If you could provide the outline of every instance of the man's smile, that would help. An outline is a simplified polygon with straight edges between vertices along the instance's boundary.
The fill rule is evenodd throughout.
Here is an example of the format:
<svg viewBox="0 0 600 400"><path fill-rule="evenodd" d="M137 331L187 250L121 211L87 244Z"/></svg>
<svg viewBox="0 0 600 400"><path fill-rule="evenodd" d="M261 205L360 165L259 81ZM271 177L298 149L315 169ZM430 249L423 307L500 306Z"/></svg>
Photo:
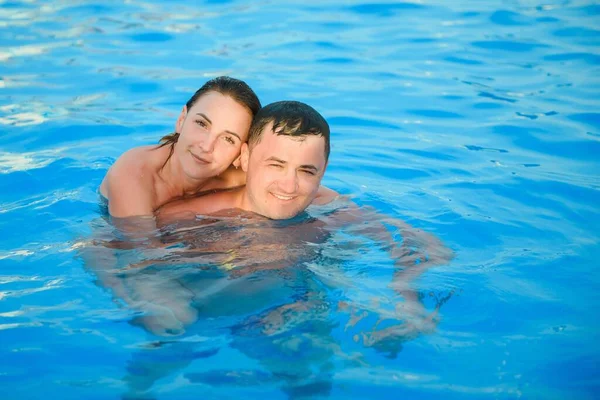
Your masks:
<svg viewBox="0 0 600 400"><path fill-rule="evenodd" d="M280 200L287 201L294 199L297 196L289 196L280 194L272 193L271 193L273 196Z"/></svg>

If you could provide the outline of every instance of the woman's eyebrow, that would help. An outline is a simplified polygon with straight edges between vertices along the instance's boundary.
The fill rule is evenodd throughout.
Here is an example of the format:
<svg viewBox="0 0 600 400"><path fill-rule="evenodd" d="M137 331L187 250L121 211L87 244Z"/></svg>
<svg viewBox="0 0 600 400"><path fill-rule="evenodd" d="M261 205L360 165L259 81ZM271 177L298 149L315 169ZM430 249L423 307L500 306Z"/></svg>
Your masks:
<svg viewBox="0 0 600 400"><path fill-rule="evenodd" d="M212 121L203 113L199 112L195 114L201 116L205 119L211 124L212 124Z"/></svg>
<svg viewBox="0 0 600 400"><path fill-rule="evenodd" d="M208 123L212 125L212 121L203 113L199 112L195 114L198 115L202 117L207 120ZM233 131L225 130L225 132L235 136L241 141L242 141L241 136L234 132Z"/></svg>
<svg viewBox="0 0 600 400"><path fill-rule="evenodd" d="M235 136L241 141L242 141L241 137L237 133L227 130L225 130L225 132Z"/></svg>

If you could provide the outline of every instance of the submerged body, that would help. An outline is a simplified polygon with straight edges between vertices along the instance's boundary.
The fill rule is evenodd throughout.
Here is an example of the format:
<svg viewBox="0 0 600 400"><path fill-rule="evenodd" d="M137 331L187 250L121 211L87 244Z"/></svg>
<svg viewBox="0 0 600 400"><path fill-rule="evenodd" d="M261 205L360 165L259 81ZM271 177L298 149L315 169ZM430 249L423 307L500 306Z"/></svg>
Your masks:
<svg viewBox="0 0 600 400"><path fill-rule="evenodd" d="M410 282L427 268L449 261L452 254L437 238L394 219L385 217L373 210L358 208L351 202L341 199L327 207L313 207L310 212L289 220L273 220L237 209L226 210L211 216L177 221L162 227L159 235L148 249L131 259L126 259L127 265L109 265L107 284L133 308L142 307L148 314L137 319L150 331L161 334L183 329L198 319L198 308L206 312L214 307L203 303L211 299L211 304L217 305L216 314L229 301L226 295L214 304L215 295L233 287L234 281L249 276L273 273L280 277L296 274L299 268L334 285L353 285L339 268L343 263L354 259L361 249L375 245L388 252L392 258L395 269L390 271L390 280L386 285L393 293L414 302L415 298L410 293ZM98 241L99 249L105 252L142 246L142 244L114 241L107 242ZM179 280L184 276L212 276L216 281L200 279L194 289ZM328 258L333 254L333 265L325 271L308 269ZM256 289L260 291L277 289L254 284L241 286L229 295L235 296L240 287L245 291ZM393 235L402 235L401 242L394 242ZM177 278L171 290L169 282L173 276ZM106 272L106 266L99 265L99 270ZM115 274L122 274L121 278L115 279ZM353 239L342 239L349 234ZM237 308L235 300L230 306ZM159 305L150 310L149 305Z"/></svg>
<svg viewBox="0 0 600 400"><path fill-rule="evenodd" d="M434 331L439 321L439 309L446 299L439 300L433 307L426 307L421 296L411 288L410 282L428 267L448 260L449 251L434 237L401 224L391 231L382 230L383 217L376 212L358 208L349 201L341 199L326 207L313 207L294 219L274 220L239 210L230 210L197 219L178 221L162 227L159 239L164 247L142 249L139 243L133 243L134 252L115 249L128 243L97 243L102 251L115 251L117 263L97 272L100 284L112 290L116 300L125 303L136 314L131 322L160 337L163 345L132 360L127 381L135 383L131 391L150 387L159 379L173 374L198 358L210 357L218 351L187 340L199 337L203 343L211 343L226 331L229 338L227 348L238 351L260 363L261 369L253 371L231 371L220 369L197 373L188 378L197 383L212 383L221 378L232 384L248 382L281 386L284 391L292 394L298 391L315 395L326 395L331 388L334 362L357 368L369 365L368 347L391 358L396 356L405 342ZM391 251L394 255L394 266L366 263L365 252L389 249L389 234L402 235L404 246ZM174 354L183 354L180 363L163 363ZM357 213L365 218L361 224L354 224ZM164 339L174 335L184 339Z"/></svg>

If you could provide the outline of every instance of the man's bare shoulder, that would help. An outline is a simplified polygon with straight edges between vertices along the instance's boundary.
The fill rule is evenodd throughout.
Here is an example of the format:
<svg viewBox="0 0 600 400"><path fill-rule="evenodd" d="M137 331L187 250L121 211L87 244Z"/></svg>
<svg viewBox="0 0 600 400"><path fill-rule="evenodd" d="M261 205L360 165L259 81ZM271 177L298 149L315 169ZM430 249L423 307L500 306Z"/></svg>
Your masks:
<svg viewBox="0 0 600 400"><path fill-rule="evenodd" d="M339 193L331 189L321 185L318 190L317 194L315 198L311 204L316 205L322 205L327 204L331 202L340 196Z"/></svg>

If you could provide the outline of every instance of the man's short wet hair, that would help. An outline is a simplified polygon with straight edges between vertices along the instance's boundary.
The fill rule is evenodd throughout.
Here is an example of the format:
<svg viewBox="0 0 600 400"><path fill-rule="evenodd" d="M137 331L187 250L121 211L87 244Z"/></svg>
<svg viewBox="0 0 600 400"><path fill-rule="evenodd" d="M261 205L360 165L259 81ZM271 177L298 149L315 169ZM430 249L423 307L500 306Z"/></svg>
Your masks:
<svg viewBox="0 0 600 400"><path fill-rule="evenodd" d="M310 135L323 136L325 143L325 159L327 162L330 152L330 130L328 124L322 115L313 108L304 103L296 101L279 101L268 105L260 109L256 114L249 132L248 142L250 149L260 142L264 128L271 123L273 132L278 135L286 135L299 138L301 141L303 137Z"/></svg>

